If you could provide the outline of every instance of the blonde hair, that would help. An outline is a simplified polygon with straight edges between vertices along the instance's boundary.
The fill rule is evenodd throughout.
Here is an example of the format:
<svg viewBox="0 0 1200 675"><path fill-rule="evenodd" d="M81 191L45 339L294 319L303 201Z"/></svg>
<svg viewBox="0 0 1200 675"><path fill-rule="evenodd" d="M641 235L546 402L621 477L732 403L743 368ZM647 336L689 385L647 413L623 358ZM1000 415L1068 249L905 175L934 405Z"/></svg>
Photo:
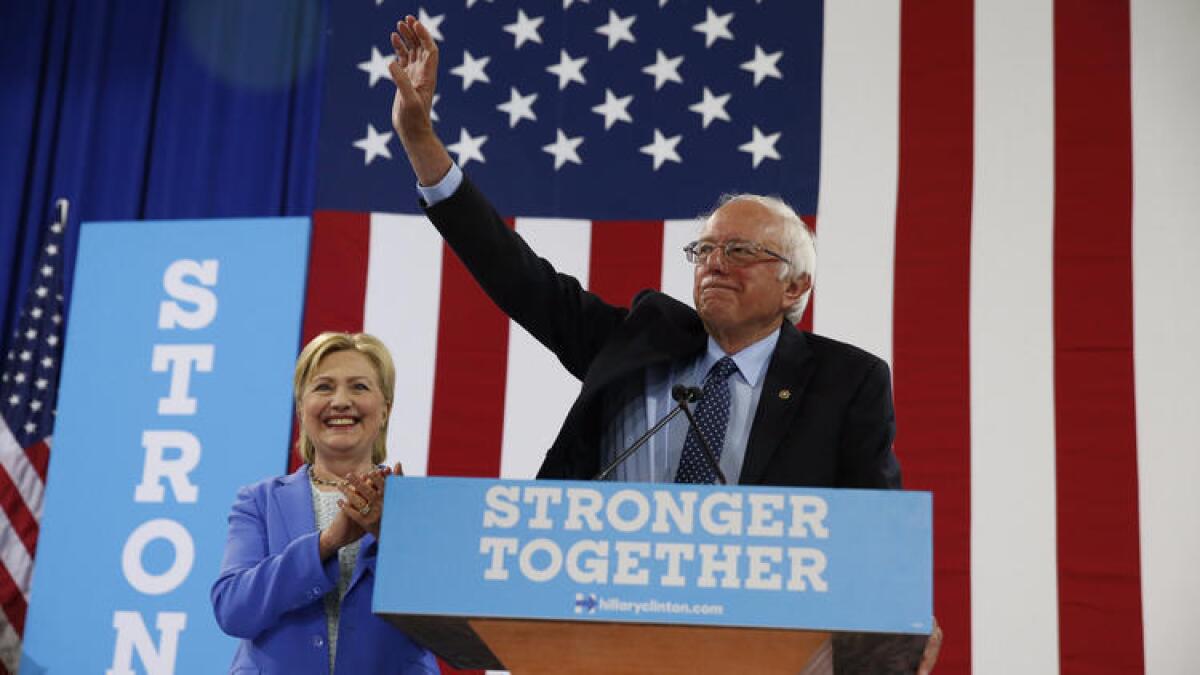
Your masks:
<svg viewBox="0 0 1200 675"><path fill-rule="evenodd" d="M301 412L301 403L304 387L313 371L326 356L340 351L355 351L365 356L374 369L385 403L385 412L390 413L395 387L395 367L389 351L382 341L372 335L364 333L323 332L308 343L301 352L297 360L294 376L294 400L298 418ZM375 464L382 464L387 458L386 443L387 427L391 414L385 414L382 427L372 449L371 461ZM300 455L306 463L313 464L315 457L315 447L301 424L297 444Z"/></svg>

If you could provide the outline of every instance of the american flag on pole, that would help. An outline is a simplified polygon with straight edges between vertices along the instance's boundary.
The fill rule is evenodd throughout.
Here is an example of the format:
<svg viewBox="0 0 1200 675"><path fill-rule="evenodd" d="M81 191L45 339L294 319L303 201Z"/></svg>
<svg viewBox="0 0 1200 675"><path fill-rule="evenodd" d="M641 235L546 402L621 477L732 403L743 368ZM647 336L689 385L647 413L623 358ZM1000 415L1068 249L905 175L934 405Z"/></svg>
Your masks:
<svg viewBox="0 0 1200 675"><path fill-rule="evenodd" d="M413 180L388 122L392 89L386 73L388 27L405 12L418 15L438 38L442 57L435 124L454 156L540 254L611 302L624 303L640 288L655 287L689 301L692 277L679 249L695 235L694 217L727 191L779 193L817 226L819 260L814 307L804 326L873 351L893 365L900 458L907 488L933 491L935 502L935 611L947 634L938 673L1198 672L1193 634L1200 623L1200 503L1192 483L1200 472L1199 315L1193 257L1200 248L1200 173L1198 5L1188 0L885 0L881 2L746 1L542 2L459 0L418 4L359 0L333 3L305 331L362 329L382 336L394 352L400 373L389 448L410 474L532 477L579 387L546 351L494 309L417 210Z"/></svg>
<svg viewBox="0 0 1200 675"><path fill-rule="evenodd" d="M56 221L46 227L41 234L37 264L33 269L17 328L4 341L3 365L0 374L0 601L3 611L0 615L0 672L16 673L28 601L48 466L64 331L62 268L62 245L66 219L65 200L60 200Z"/></svg>

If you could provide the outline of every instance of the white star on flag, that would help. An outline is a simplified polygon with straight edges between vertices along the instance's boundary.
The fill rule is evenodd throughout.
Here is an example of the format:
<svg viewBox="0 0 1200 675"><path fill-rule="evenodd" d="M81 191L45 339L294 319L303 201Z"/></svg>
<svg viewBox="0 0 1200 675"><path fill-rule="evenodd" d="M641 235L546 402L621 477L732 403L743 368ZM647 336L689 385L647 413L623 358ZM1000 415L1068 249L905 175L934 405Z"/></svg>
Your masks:
<svg viewBox="0 0 1200 675"><path fill-rule="evenodd" d="M630 123L634 121L628 111L628 107L633 100L633 96L617 97L611 90L606 88L605 93L605 101L601 104L595 106L590 110L605 117L605 129L607 130L618 121Z"/></svg>
<svg viewBox="0 0 1200 675"><path fill-rule="evenodd" d="M661 50L656 50L656 62L643 68L642 72L655 77L655 91L659 90L667 81L671 81L682 84L683 82L678 70L684 59L683 55L669 59Z"/></svg>
<svg viewBox="0 0 1200 675"><path fill-rule="evenodd" d="M733 12L723 15L717 15L711 7L707 7L705 21L694 25L692 30L705 34L705 47L709 48L719 39L733 40L734 38L728 27L734 16Z"/></svg>
<svg viewBox="0 0 1200 675"><path fill-rule="evenodd" d="M538 97L536 92L523 97L516 87L510 87L510 101L496 105L498 109L508 114L510 128L515 127L520 120L527 119L536 122L537 118L531 107Z"/></svg>
<svg viewBox="0 0 1200 675"><path fill-rule="evenodd" d="M378 81L382 79L390 82L390 74L388 68L388 64L393 60L389 57L384 55L374 46L372 46L370 59L357 64L358 69L368 73L369 77L369 87L373 87Z"/></svg>
<svg viewBox="0 0 1200 675"><path fill-rule="evenodd" d="M353 146L364 151L364 165L368 165L377 157L381 156L387 159L393 158L387 145L393 135L391 131L380 133L371 124L367 123L367 136L353 142Z"/></svg>
<svg viewBox="0 0 1200 675"><path fill-rule="evenodd" d="M631 43L637 43L630 29L637 18L633 15L623 18L610 8L607 23L596 28L595 32L608 37L608 50L613 50L622 40Z"/></svg>
<svg viewBox="0 0 1200 675"><path fill-rule="evenodd" d="M726 121L731 121L730 117L725 109L726 105L731 98L731 94L725 94L715 97L707 86L703 88L703 100L689 106L689 110L702 115L702 127L706 128L714 118Z"/></svg>
<svg viewBox="0 0 1200 675"><path fill-rule="evenodd" d="M451 69L449 72L463 79L462 90L466 91L470 86L476 82L491 83L485 71L485 69L490 61L490 56L484 56L478 59L474 58L469 51L464 49L463 63Z"/></svg>
<svg viewBox="0 0 1200 675"><path fill-rule="evenodd" d="M752 128L752 139L748 142L739 146L738 150L752 154L752 166L756 169L764 158L779 160L782 156L775 150L775 144L781 136L782 132L764 135L755 124Z"/></svg>
<svg viewBox="0 0 1200 675"><path fill-rule="evenodd" d="M582 74L582 69L588 60L587 56L576 59L572 59L566 50L562 49L560 53L560 62L545 69L558 77L558 88L563 91L570 82L576 82L582 85L586 84L586 80Z"/></svg>
<svg viewBox="0 0 1200 675"><path fill-rule="evenodd" d="M535 42L541 45L542 41L538 29L544 21L544 17L530 17L525 14L523 10L518 9L518 14L516 22L503 26L503 30L513 35L515 43L514 48L519 49L526 41Z"/></svg>
<svg viewBox="0 0 1200 675"><path fill-rule="evenodd" d="M418 12L418 20L436 41L443 41L443 36L440 30L440 27L445 18L445 14L434 16L429 16L422 6Z"/></svg>
<svg viewBox="0 0 1200 675"><path fill-rule="evenodd" d="M639 151L653 157L653 167L656 172L665 161L682 162L680 155L676 152L676 147L682 139L682 134L671 137L665 137L657 127L654 131L654 139L652 143L641 147Z"/></svg>
<svg viewBox="0 0 1200 675"><path fill-rule="evenodd" d="M782 74L776 65L783 55L782 50L769 54L763 51L759 45L755 45L754 59L740 64L740 69L753 73L754 77L754 86L756 87L767 77L782 79Z"/></svg>
<svg viewBox="0 0 1200 675"><path fill-rule="evenodd" d="M473 159L481 163L485 163L485 158L481 151L482 146L487 140L488 136L484 134L473 138L466 128L462 128L460 131L459 141L453 144L448 145L447 149L457 154L458 158L458 163L460 167L465 167L467 163Z"/></svg>
<svg viewBox="0 0 1200 675"><path fill-rule="evenodd" d="M554 156L554 167L556 171L568 161L577 164L583 164L576 150L584 140L582 136L570 138L560 129L556 129L556 139L554 143L543 146L544 151Z"/></svg>

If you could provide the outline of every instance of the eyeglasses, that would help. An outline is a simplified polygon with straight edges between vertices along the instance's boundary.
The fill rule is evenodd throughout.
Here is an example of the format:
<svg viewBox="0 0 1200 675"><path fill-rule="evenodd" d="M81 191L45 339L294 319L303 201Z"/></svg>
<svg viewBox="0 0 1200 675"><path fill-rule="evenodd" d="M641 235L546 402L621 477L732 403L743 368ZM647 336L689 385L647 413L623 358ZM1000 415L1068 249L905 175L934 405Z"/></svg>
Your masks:
<svg viewBox="0 0 1200 675"><path fill-rule="evenodd" d="M722 244L706 241L694 241L683 247L688 262L697 265L706 263L715 250L721 249L726 261L731 264L741 266L763 261L764 254L790 265L791 261L782 255L767 248L760 243L740 240L731 240Z"/></svg>

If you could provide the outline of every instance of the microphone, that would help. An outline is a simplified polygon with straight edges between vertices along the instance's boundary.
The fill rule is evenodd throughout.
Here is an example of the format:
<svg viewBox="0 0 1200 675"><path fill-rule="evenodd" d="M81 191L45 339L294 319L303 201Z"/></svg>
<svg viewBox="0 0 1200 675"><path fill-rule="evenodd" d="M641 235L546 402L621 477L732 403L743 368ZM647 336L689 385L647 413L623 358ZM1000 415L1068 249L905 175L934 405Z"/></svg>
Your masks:
<svg viewBox="0 0 1200 675"><path fill-rule="evenodd" d="M697 387L690 387L680 384L676 384L672 389L671 393L672 397L677 403L682 402L686 399L686 403L695 403L702 397L703 393L701 388Z"/></svg>
<svg viewBox="0 0 1200 675"><path fill-rule="evenodd" d="M637 439L634 443L619 454L592 479L595 480L605 480L609 475L652 437L656 433L681 412L687 411L689 419L693 418L686 404L700 400L703 391L699 388L678 384L672 387L671 394L672 398L677 404L671 411ZM717 471L723 480L723 475L718 467Z"/></svg>

